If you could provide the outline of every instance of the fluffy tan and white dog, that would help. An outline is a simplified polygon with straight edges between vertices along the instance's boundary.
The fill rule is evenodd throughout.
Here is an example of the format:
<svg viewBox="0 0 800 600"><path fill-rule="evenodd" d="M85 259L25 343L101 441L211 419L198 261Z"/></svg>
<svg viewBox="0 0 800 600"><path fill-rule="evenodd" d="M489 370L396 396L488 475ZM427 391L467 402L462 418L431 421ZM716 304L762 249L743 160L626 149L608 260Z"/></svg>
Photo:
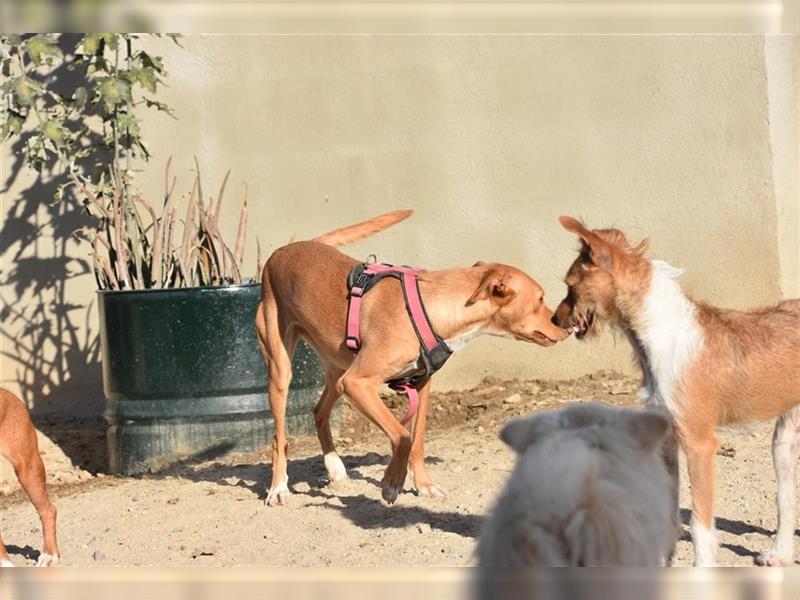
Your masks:
<svg viewBox="0 0 800 600"><path fill-rule="evenodd" d="M556 310L555 324L575 331L578 339L596 333L598 323L608 323L622 331L632 346L643 372L643 386L639 396L646 404L665 407L673 416L680 444L686 455L692 498L692 535L696 565L714 565L717 546L714 520L715 457L718 446L715 428L777 418L773 442L773 455L778 484L778 529L771 548L757 559L765 565L792 564L795 521L795 463L800 453L800 300L787 300L773 306L750 310L720 309L685 295L678 280L681 271L662 261L651 259L646 241L631 245L619 229L589 229L573 217L560 217L562 226L579 237L583 245L565 278L569 293Z"/></svg>
<svg viewBox="0 0 800 600"><path fill-rule="evenodd" d="M671 418L663 411L638 411L588 403L510 421L501 429L500 438L518 453L516 466L483 528L476 551L481 568L540 566L662 566L669 563L678 537L678 482L673 460L664 461L665 448L677 449L672 442Z"/></svg>

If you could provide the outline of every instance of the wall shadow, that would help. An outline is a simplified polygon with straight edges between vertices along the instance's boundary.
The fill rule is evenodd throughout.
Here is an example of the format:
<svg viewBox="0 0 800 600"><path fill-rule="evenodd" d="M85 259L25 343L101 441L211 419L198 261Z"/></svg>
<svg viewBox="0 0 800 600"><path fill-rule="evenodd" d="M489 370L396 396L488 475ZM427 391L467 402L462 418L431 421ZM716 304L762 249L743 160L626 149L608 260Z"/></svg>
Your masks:
<svg viewBox="0 0 800 600"><path fill-rule="evenodd" d="M3 143L3 168L0 174L1 219L0 242L0 349L6 367L0 375L0 385L17 384L34 422L47 435L58 420L84 420L83 426L104 429L99 338L92 304L77 304L70 300L76 286L96 286L88 251L73 238L73 232L95 221L86 214L73 190L66 190L63 200L56 202L55 195L59 185L65 182L63 171L53 158L45 163L39 173L26 166L25 145L29 134L24 133ZM68 59L48 74L53 90L68 99L83 82L79 69L72 69ZM93 150L77 163L87 173L93 173L107 157L102 141L102 132L89 130L85 141ZM83 464L94 459L74 454L79 448L68 444L61 447L75 463ZM64 52L75 44L76 36L64 34L57 41ZM74 130L86 122L71 121L66 124Z"/></svg>

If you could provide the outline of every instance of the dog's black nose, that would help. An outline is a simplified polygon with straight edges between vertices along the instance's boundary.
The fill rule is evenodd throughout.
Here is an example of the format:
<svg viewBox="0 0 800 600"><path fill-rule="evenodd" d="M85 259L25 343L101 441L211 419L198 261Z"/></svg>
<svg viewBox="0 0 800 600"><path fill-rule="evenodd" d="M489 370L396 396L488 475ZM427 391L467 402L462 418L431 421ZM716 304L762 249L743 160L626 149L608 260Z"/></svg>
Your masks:
<svg viewBox="0 0 800 600"><path fill-rule="evenodd" d="M560 324L556 313L554 313L551 319L551 323L555 325L560 327Z"/></svg>

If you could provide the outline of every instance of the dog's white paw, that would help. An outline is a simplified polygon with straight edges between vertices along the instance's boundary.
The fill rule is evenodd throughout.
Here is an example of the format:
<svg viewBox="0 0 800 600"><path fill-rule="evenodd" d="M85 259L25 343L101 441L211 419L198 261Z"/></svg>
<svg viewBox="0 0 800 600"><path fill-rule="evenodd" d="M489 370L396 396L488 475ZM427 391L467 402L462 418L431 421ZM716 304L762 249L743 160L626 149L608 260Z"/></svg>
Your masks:
<svg viewBox="0 0 800 600"><path fill-rule="evenodd" d="M348 475L344 464L336 452L331 452L324 455L324 461L329 480L333 483L348 479Z"/></svg>
<svg viewBox="0 0 800 600"><path fill-rule="evenodd" d="M703 567L707 567L716 566L716 554L718 546L717 534L712 522L711 528L705 526L693 516L690 526L694 551L694 566Z"/></svg>
<svg viewBox="0 0 800 600"><path fill-rule="evenodd" d="M431 484L429 485L416 487L417 494L422 497L437 499L442 499L446 497L446 492L442 488L435 484Z"/></svg>
<svg viewBox="0 0 800 600"><path fill-rule="evenodd" d="M291 494L288 488L287 482L283 482L274 488L269 490L266 498L265 503L270 506L286 505Z"/></svg>
<svg viewBox="0 0 800 600"><path fill-rule="evenodd" d="M39 567L48 567L55 566L59 565L60 561L60 556L46 553L41 553L38 558L36 566Z"/></svg>
<svg viewBox="0 0 800 600"><path fill-rule="evenodd" d="M773 549L767 551L758 555L755 560L756 564L763 566L777 567L786 566L791 566L793 563L793 556L781 556L778 552Z"/></svg>
<svg viewBox="0 0 800 600"><path fill-rule="evenodd" d="M7 567L15 567L15 566L11 561L4 559L0 561L0 568Z"/></svg>

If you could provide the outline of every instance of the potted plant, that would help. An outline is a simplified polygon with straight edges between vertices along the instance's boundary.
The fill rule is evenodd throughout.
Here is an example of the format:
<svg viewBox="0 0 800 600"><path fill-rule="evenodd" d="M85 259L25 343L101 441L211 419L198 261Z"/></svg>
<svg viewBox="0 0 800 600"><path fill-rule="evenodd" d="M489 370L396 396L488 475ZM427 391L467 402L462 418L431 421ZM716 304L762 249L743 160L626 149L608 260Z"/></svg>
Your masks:
<svg viewBox="0 0 800 600"><path fill-rule="evenodd" d="M154 97L165 71L160 58L132 48L137 36L127 34L49 35L7 36L0 40L2 68L6 80L0 90L9 99L2 128L3 138L25 138L25 161L37 170L53 160L64 167L66 182L57 189L57 202L80 201L90 222L74 233L87 243L98 288L103 384L106 401L107 435L111 472L125 474L154 471L190 457L235 449L250 450L265 444L272 433L267 398L267 372L257 343L254 320L261 287L242 273L248 210L246 186L240 212L238 232L233 247L223 240L219 225L228 173L215 196L206 195L197 161L191 193L179 197L167 161L164 196L158 209L135 189L133 164L150 158L139 128L138 107L154 108L171 115L170 108ZM296 355L288 418L294 431L312 434L314 427L308 413L316 402L323 380L319 363L310 348L301 345ZM66 87L52 73L67 67L72 85Z"/></svg>

